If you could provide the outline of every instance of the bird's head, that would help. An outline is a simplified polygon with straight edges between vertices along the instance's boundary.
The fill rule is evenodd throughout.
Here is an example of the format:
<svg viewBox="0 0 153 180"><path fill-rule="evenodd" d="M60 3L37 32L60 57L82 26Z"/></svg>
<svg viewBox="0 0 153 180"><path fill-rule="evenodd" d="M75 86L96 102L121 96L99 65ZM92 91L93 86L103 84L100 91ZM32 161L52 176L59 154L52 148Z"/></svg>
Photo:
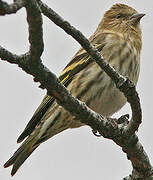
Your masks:
<svg viewBox="0 0 153 180"><path fill-rule="evenodd" d="M140 20L145 14L138 13L135 9L124 4L115 4L105 13L103 18L100 24L99 25L98 29L104 30L108 30L120 33L127 34L125 33L129 34L131 32L133 32L141 34L140 25Z"/></svg>

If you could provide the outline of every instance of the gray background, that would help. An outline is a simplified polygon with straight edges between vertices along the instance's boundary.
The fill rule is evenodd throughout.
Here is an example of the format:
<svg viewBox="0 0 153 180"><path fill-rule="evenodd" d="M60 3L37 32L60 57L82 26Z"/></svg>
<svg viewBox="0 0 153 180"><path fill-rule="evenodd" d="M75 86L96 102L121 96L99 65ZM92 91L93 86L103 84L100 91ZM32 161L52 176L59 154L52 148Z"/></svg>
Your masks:
<svg viewBox="0 0 153 180"><path fill-rule="evenodd" d="M90 127L83 127L78 129L68 130L52 138L38 148L23 165L13 179L18 180L36 179L40 180L44 179L82 180L86 179L91 180L99 180L103 179L114 180L118 180L127 175L131 172L131 166L125 155L119 147L111 141L103 138L96 138L92 133ZM128 1L96 0L92 1L86 0L79 0L75 1L69 0L46 0L45 2L80 30L88 37L93 33L105 11L110 8L113 4L118 2L127 4L133 7L140 12L148 14L142 19L141 23L143 34L143 44L141 58L141 71L137 89L140 95L143 111L143 122L139 130L138 135L153 164L153 125L152 114L153 86L152 79L153 73L152 68L153 64L152 57L153 47L152 49L153 33L153 1L138 0ZM36 108L39 104L46 92L38 88L39 83L34 83L32 77L24 72L15 65L0 61L0 79L1 85L0 92L0 115L1 119L0 134L1 139L0 150L0 179L5 180L10 180L10 168L4 169L2 166L5 162L17 148L16 140L31 117ZM43 56L44 63L57 75L69 61L74 54L80 47L72 38L67 35L46 18L44 16L44 34L45 50ZM15 15L0 17L0 45L17 54L23 53L28 50L28 36L25 12L23 8ZM127 104L116 116L130 112L129 106Z"/></svg>

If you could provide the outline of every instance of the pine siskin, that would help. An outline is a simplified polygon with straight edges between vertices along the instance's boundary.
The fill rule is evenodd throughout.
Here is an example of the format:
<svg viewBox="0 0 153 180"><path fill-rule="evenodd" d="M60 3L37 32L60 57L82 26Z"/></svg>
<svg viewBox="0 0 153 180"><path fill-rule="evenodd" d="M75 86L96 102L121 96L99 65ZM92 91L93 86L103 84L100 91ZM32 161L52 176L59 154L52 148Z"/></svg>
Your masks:
<svg viewBox="0 0 153 180"><path fill-rule="evenodd" d="M103 18L95 32L90 38L90 42L100 51L104 58L106 60L121 74L128 77L136 84L138 79L140 66L141 35L140 20L145 14L139 14L135 9L123 4L114 4L112 8L105 13ZM87 104L90 108L104 116L110 116L119 110L127 101L123 94L117 89L113 81L108 76L91 58L85 50L81 49L76 54L62 72L60 78L61 81L74 96ZM18 169L34 150L43 142L55 135L66 129L79 127L84 125L78 120L77 120L68 112L62 107L58 105L52 97L46 95L42 102L34 114L32 118L21 135L19 137L17 141L18 143L22 141L27 137L27 138L9 160L5 163L4 168L13 165L11 175L14 175ZM80 72L76 74L72 74L73 70L83 63L87 63L87 66Z"/></svg>

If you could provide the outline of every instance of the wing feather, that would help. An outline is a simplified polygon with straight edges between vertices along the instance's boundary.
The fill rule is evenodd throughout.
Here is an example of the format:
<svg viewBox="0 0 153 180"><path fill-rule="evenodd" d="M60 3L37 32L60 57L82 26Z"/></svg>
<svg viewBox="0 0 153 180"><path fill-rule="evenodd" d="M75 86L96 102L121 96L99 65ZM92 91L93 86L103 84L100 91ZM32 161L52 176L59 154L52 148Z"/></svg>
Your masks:
<svg viewBox="0 0 153 180"><path fill-rule="evenodd" d="M83 69L90 64L90 63L94 61L92 59L84 49L80 49L77 54L73 57L69 64L65 67L61 74L59 78L61 82L62 83L67 87L73 79L74 76ZM46 95L39 106L36 110L34 114L29 122L17 140L17 143L19 143L32 133L36 126L41 120L41 119L48 109L53 103L55 99L52 97L48 95ZM97 48L100 52L103 48L104 46L105 45L101 43L99 44L94 43L95 48ZM93 41L95 40L94 38Z"/></svg>

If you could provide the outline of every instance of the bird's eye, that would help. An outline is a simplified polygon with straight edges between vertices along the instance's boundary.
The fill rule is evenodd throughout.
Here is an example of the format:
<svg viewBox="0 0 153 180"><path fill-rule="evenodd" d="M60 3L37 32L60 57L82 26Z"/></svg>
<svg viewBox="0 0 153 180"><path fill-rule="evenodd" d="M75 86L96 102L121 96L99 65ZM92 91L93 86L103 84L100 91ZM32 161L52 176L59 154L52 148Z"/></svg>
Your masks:
<svg viewBox="0 0 153 180"><path fill-rule="evenodd" d="M122 17L123 16L120 12L119 14L117 14L116 18L118 19Z"/></svg>

